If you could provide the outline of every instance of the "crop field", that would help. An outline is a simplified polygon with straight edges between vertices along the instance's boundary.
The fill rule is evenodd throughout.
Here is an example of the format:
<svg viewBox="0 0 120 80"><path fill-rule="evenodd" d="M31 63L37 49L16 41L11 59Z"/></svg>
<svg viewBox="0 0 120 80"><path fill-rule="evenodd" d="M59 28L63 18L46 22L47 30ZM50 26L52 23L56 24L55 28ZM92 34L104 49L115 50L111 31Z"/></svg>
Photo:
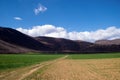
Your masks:
<svg viewBox="0 0 120 80"><path fill-rule="evenodd" d="M88 60L62 60L57 62L43 70L43 72L42 72L39 70L35 73L23 80L120 80L120 58L115 58L117 59L105 59L99 60L101 59L93 60L94 59Z"/></svg>
<svg viewBox="0 0 120 80"><path fill-rule="evenodd" d="M34 64L40 63L40 62L52 60L63 56L64 55L41 55L43 54L37 55L39 54L35 55L35 54L30 55L24 54L26 55L22 54L17 55L19 54L14 54L8 55L10 54L4 54L6 55L1 54L0 57L0 70L3 70L8 69L21 67L28 66Z"/></svg>
<svg viewBox="0 0 120 80"><path fill-rule="evenodd" d="M113 58L120 58L120 53L107 53L101 54L97 53L95 54L73 54L68 56L67 58L70 59L100 59Z"/></svg>
<svg viewBox="0 0 120 80"><path fill-rule="evenodd" d="M109 54L82 54L64 55L26 55L30 57L28 58L27 57L22 59L23 60L27 63L27 58L28 60L28 63L32 61L29 61L33 56L36 59L32 63L18 68L14 67L10 71L5 68L1 68L1 71L3 70L4 72L0 72L0 80L120 80L120 53L113 53ZM14 58L16 59L16 63L19 62L19 63L24 61L19 61L19 58ZM12 56L10 55L0 55L3 56ZM14 55L17 56L26 56L24 55ZM2 59L0 56L1 60L3 60L5 59ZM10 61L10 58L7 59L9 59L8 62ZM37 59L42 59L40 60L36 60ZM7 63L7 60L6 61ZM28 66L29 65L31 66Z"/></svg>

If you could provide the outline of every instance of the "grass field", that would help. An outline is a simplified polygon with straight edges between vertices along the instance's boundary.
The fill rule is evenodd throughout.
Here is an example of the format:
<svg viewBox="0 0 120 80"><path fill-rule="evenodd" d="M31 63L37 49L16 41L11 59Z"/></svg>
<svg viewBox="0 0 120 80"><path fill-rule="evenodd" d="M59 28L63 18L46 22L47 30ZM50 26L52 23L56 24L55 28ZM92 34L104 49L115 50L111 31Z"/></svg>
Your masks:
<svg viewBox="0 0 120 80"><path fill-rule="evenodd" d="M105 54L79 54L61 55L47 55L39 54L41 55L35 54L30 55L25 54L15 55L16 54L10 55L0 55L0 80L120 80L120 53L109 53ZM9 70L10 68L10 72Z"/></svg>
<svg viewBox="0 0 120 80"><path fill-rule="evenodd" d="M120 78L120 53L113 53L109 54L80 54L68 55L68 57L66 59L62 60L56 62L51 65L44 67L43 68L36 71L36 72L29 76L24 79L25 80L119 80Z"/></svg>
<svg viewBox="0 0 120 80"><path fill-rule="evenodd" d="M10 54L12 55L6 54L4 54L6 55L1 54L0 57L0 70L11 69L12 68L16 68L20 67L27 66L39 63L45 61L47 61L51 60L56 59L63 56L64 55L45 55L39 54L41 55L36 54L38 55L34 54L31 55L27 54L29 55L25 54L18 54L20 55L16 54Z"/></svg>

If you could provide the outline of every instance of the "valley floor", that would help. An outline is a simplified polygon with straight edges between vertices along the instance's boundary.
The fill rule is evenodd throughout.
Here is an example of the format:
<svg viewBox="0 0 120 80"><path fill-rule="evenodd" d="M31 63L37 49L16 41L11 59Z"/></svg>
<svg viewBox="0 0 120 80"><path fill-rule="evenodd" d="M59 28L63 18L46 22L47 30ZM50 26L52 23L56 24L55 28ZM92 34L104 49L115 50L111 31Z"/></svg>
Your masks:
<svg viewBox="0 0 120 80"><path fill-rule="evenodd" d="M51 61L44 62L42 63L27 67L14 70L9 72L5 72L0 74L0 80L120 80L120 58L116 58L102 59L69 59L65 58L68 56L64 56L64 57Z"/></svg>
<svg viewBox="0 0 120 80"><path fill-rule="evenodd" d="M120 80L120 58L114 58L112 59L98 59L82 60L72 60L66 59L58 61L55 63L54 63L45 69L41 72L39 70L30 76L23 80Z"/></svg>

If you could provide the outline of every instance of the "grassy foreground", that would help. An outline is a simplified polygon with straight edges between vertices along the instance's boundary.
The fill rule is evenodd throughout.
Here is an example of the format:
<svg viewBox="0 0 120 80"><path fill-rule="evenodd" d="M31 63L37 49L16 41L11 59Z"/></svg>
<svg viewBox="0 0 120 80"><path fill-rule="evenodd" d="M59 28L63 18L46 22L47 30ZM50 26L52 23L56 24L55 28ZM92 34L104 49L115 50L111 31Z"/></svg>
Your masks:
<svg viewBox="0 0 120 80"><path fill-rule="evenodd" d="M120 53L108 53L100 54L96 53L98 54L72 54L67 57L69 59L100 59L113 58L120 58Z"/></svg>
<svg viewBox="0 0 120 80"><path fill-rule="evenodd" d="M31 55L27 54L18 54L20 55L16 54L11 54L13 55L5 54L6 55L1 54L0 57L0 70L3 70L15 68L27 66L39 63L45 61L47 61L59 58L63 56L64 55L46 55L40 54L41 55L36 54L38 55L34 54Z"/></svg>
<svg viewBox="0 0 120 80"><path fill-rule="evenodd" d="M108 54L74 54L68 55L67 59L63 59L55 62L55 63L37 70L37 71L30 75L24 78L23 80L119 80L120 78L120 53L110 53Z"/></svg>
<svg viewBox="0 0 120 80"><path fill-rule="evenodd" d="M47 55L43 54L18 54L20 55L16 54L10 54L12 55L8 54L0 54L0 70L12 69L15 68L27 66L39 63L45 61L53 60L64 56L65 55L53 55L55 54L50 55L46 54ZM107 54L71 54L66 58L69 59L98 59L113 58L120 58L120 53L111 53Z"/></svg>
<svg viewBox="0 0 120 80"><path fill-rule="evenodd" d="M107 54L85 54L59 55L51 55L35 54L29 55L31 54L20 54L14 55L16 54L10 55L0 55L0 80L119 80L120 78L120 53L111 53ZM38 64L36 63L40 63L41 64ZM57 58L59 58L61 59L57 59ZM42 61L44 63L41 63ZM61 56L62 58L60 58ZM66 58L67 56L67 60ZM44 62L45 61L47 62ZM32 66L29 66L30 65Z"/></svg>

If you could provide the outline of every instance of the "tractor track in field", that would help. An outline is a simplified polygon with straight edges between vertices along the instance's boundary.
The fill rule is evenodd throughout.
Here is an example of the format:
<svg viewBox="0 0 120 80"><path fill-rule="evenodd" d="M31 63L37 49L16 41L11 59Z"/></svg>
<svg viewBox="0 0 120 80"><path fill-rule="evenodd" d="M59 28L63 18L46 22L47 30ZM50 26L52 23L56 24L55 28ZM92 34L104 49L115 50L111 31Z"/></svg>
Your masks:
<svg viewBox="0 0 120 80"><path fill-rule="evenodd" d="M19 68L13 71L8 72L1 74L0 75L0 80L22 80L28 76L32 74L39 69L46 66L61 60L65 59L67 56L68 55L64 56L64 57L53 60L49 61L43 62L39 64L34 65L22 68Z"/></svg>

